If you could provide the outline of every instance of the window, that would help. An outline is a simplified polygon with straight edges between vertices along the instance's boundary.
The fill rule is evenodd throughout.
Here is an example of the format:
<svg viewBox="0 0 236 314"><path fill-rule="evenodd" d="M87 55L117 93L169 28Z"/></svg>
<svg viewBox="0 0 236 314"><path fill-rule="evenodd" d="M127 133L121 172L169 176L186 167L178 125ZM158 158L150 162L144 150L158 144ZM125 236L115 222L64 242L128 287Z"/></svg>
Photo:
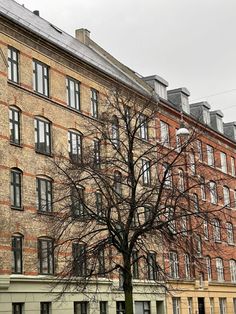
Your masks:
<svg viewBox="0 0 236 314"><path fill-rule="evenodd" d="M236 209L236 190L234 190L234 205L233 205Z"/></svg>
<svg viewBox="0 0 236 314"><path fill-rule="evenodd" d="M149 206L144 206L144 218L145 222L147 222L151 219L152 215L152 208Z"/></svg>
<svg viewBox="0 0 236 314"><path fill-rule="evenodd" d="M190 279L191 274L190 265L190 258L189 254L185 254L184 256L185 266L185 277L188 279Z"/></svg>
<svg viewBox="0 0 236 314"><path fill-rule="evenodd" d="M206 190L205 179L202 175L200 178L200 184L201 194L201 198L202 200L206 200Z"/></svg>
<svg viewBox="0 0 236 314"><path fill-rule="evenodd" d="M229 207L231 206L230 201L230 191L228 187L227 186L223 186L223 191L224 205L225 207Z"/></svg>
<svg viewBox="0 0 236 314"><path fill-rule="evenodd" d="M114 174L114 188L115 192L119 195L122 195L122 176L120 172L119 171L115 171Z"/></svg>
<svg viewBox="0 0 236 314"><path fill-rule="evenodd" d="M230 268L231 282L236 283L236 262L235 260L231 260L229 261L230 265Z"/></svg>
<svg viewBox="0 0 236 314"><path fill-rule="evenodd" d="M22 236L18 235L14 235L12 238L12 273L19 274L23 273L22 272Z"/></svg>
<svg viewBox="0 0 236 314"><path fill-rule="evenodd" d="M35 130L35 149L36 151L41 153L50 155L51 153L51 137L50 122L44 119L40 118L35 118L34 122Z"/></svg>
<svg viewBox="0 0 236 314"><path fill-rule="evenodd" d="M207 220L204 220L203 223L203 228L204 238L205 240L209 240L209 235L208 224Z"/></svg>
<svg viewBox="0 0 236 314"><path fill-rule="evenodd" d="M149 252L147 255L148 272L148 279L151 280L155 280L157 275L156 270L156 253L152 252Z"/></svg>
<svg viewBox="0 0 236 314"><path fill-rule="evenodd" d="M210 200L212 204L217 204L217 190L216 183L214 181L210 181L209 185L210 193Z"/></svg>
<svg viewBox="0 0 236 314"><path fill-rule="evenodd" d="M92 115L94 118L98 118L98 95L99 95L97 90L93 89L91 89L91 109Z"/></svg>
<svg viewBox="0 0 236 314"><path fill-rule="evenodd" d="M40 239L38 240L39 258L39 270L40 274L53 274L54 272L54 263L53 244L53 240L49 239Z"/></svg>
<svg viewBox="0 0 236 314"><path fill-rule="evenodd" d="M84 218L86 215L85 206L84 187L80 186L73 186L71 189L71 208L72 214L75 218L77 217Z"/></svg>
<svg viewBox="0 0 236 314"><path fill-rule="evenodd" d="M234 310L234 314L236 314L236 298L233 298L233 302Z"/></svg>
<svg viewBox="0 0 236 314"><path fill-rule="evenodd" d="M169 129L169 125L166 123L162 121L160 121L160 135L161 143L164 145L169 145L170 143Z"/></svg>
<svg viewBox="0 0 236 314"><path fill-rule="evenodd" d="M211 263L211 259L208 255L206 258L206 266L208 281L211 281L212 280L212 276Z"/></svg>
<svg viewBox="0 0 236 314"><path fill-rule="evenodd" d="M234 244L234 235L233 228L233 224L229 222L226 223L226 224L227 240L228 244Z"/></svg>
<svg viewBox="0 0 236 314"><path fill-rule="evenodd" d="M52 212L52 184L51 180L42 178L36 178L36 182L37 200L37 205L38 211L43 212Z"/></svg>
<svg viewBox="0 0 236 314"><path fill-rule="evenodd" d="M213 309L215 309L214 302L214 298L210 297L212 298L209 298L210 302L210 314L215 314L215 310Z"/></svg>
<svg viewBox="0 0 236 314"><path fill-rule="evenodd" d="M210 125L210 114L208 109L203 109L203 122L208 125Z"/></svg>
<svg viewBox="0 0 236 314"><path fill-rule="evenodd" d="M107 302L105 301L101 301L99 302L100 304L100 314L108 314L107 309Z"/></svg>
<svg viewBox="0 0 236 314"><path fill-rule="evenodd" d="M207 161L208 165L214 167L215 162L214 157L214 150L212 146L208 145L206 146L207 150Z"/></svg>
<svg viewBox="0 0 236 314"><path fill-rule="evenodd" d="M93 140L93 144L94 160L94 164L95 168L100 168L101 166L101 159L100 148L101 144L100 146L100 141L96 139L97 140Z"/></svg>
<svg viewBox="0 0 236 314"><path fill-rule="evenodd" d="M217 128L220 133L224 133L223 122L221 117L217 116L216 118L216 122Z"/></svg>
<svg viewBox="0 0 236 314"><path fill-rule="evenodd" d="M148 187L151 183L151 176L150 165L150 161L145 159L140 160L142 161L142 167L141 171L142 175L142 180L144 185L148 185Z"/></svg>
<svg viewBox="0 0 236 314"><path fill-rule="evenodd" d="M141 139L148 140L148 121L147 116L146 116L142 114L140 114L139 119L139 128L140 128L139 130L140 134L139 134Z"/></svg>
<svg viewBox="0 0 236 314"><path fill-rule="evenodd" d="M199 140L196 141L197 145L197 156L199 161L203 161L203 157L202 146L202 142Z"/></svg>
<svg viewBox="0 0 236 314"><path fill-rule="evenodd" d="M104 247L102 244L99 248L98 253L98 274L102 276L106 275L105 274L105 252Z"/></svg>
<svg viewBox="0 0 236 314"><path fill-rule="evenodd" d="M40 314L50 314L51 306L51 302L41 302L40 305Z"/></svg>
<svg viewBox="0 0 236 314"><path fill-rule="evenodd" d="M213 228L213 237L215 242L220 242L221 240L221 236L220 223L218 219L214 219L212 222Z"/></svg>
<svg viewBox="0 0 236 314"><path fill-rule="evenodd" d="M183 236L187 236L187 230L188 232L187 225L187 218L186 216L182 216L181 219L181 231Z"/></svg>
<svg viewBox="0 0 236 314"><path fill-rule="evenodd" d="M149 314L151 313L150 308L150 302L146 301L135 301L135 314Z"/></svg>
<svg viewBox="0 0 236 314"><path fill-rule="evenodd" d="M188 314L193 314L193 302L192 297L188 297L187 301L188 299Z"/></svg>
<svg viewBox="0 0 236 314"><path fill-rule="evenodd" d="M12 47L8 47L8 79L15 83L19 83L19 51L16 49Z"/></svg>
<svg viewBox="0 0 236 314"><path fill-rule="evenodd" d="M45 64L39 61L35 60L33 60L33 85L34 91L48 97L49 95L49 67Z"/></svg>
<svg viewBox="0 0 236 314"><path fill-rule="evenodd" d="M221 170L225 173L227 173L227 157L225 153L221 152L220 151L221 166Z"/></svg>
<svg viewBox="0 0 236 314"><path fill-rule="evenodd" d="M77 276L83 277L86 276L87 272L87 262L86 249L86 245L84 244L78 243L74 242L76 243L72 243L72 249L74 261L74 265L73 266L74 270L74 274Z"/></svg>
<svg viewBox="0 0 236 314"><path fill-rule="evenodd" d="M69 155L72 161L77 162L81 162L82 160L82 135L79 133L75 131L68 131L68 147Z"/></svg>
<svg viewBox="0 0 236 314"><path fill-rule="evenodd" d="M172 186L172 174L170 166L171 165L167 163L163 163L162 168L163 166L163 174L164 186L167 188L171 188Z"/></svg>
<svg viewBox="0 0 236 314"><path fill-rule="evenodd" d="M190 172L193 176L194 175L196 174L196 168L195 159L195 155L193 150L192 149L190 153L189 151L189 164Z"/></svg>
<svg viewBox="0 0 236 314"><path fill-rule="evenodd" d="M199 212L199 201L198 196L195 192L192 197L193 202L194 212L197 213Z"/></svg>
<svg viewBox="0 0 236 314"><path fill-rule="evenodd" d="M220 282L224 281L224 273L223 260L220 258L216 258L216 268L217 276L217 280Z"/></svg>
<svg viewBox="0 0 236 314"><path fill-rule="evenodd" d="M104 217L103 206L103 202L102 195L101 193L97 191L96 193L95 191L95 195L96 205L97 215L102 217L103 215Z"/></svg>
<svg viewBox="0 0 236 314"><path fill-rule="evenodd" d="M169 255L170 271L170 276L175 279L179 277L178 262L178 256L176 252L170 252Z"/></svg>
<svg viewBox="0 0 236 314"><path fill-rule="evenodd" d="M178 132L178 129L176 129L176 151L179 153L181 150L181 143L180 138L177 132Z"/></svg>
<svg viewBox="0 0 236 314"><path fill-rule="evenodd" d="M172 234L175 234L176 232L176 226L175 211L173 207L168 207L167 209L166 207L166 212L167 226L169 230Z"/></svg>
<svg viewBox="0 0 236 314"><path fill-rule="evenodd" d="M113 145L116 149L119 149L120 147L120 140L119 123L118 118L115 116L113 116L112 119L112 136L111 141Z"/></svg>
<svg viewBox="0 0 236 314"><path fill-rule="evenodd" d="M220 310L220 314L227 314L226 302L226 298L219 298L219 304Z"/></svg>
<svg viewBox="0 0 236 314"><path fill-rule="evenodd" d="M20 113L19 109L15 108L16 107L11 107L9 110L9 114L10 132L10 142L17 145L20 145Z"/></svg>
<svg viewBox="0 0 236 314"><path fill-rule="evenodd" d="M235 158L233 157L231 157L231 175L234 176L235 176Z"/></svg>
<svg viewBox="0 0 236 314"><path fill-rule="evenodd" d="M66 80L67 98L67 104L69 107L79 111L80 109L80 82L76 80L71 78L67 78Z"/></svg>
<svg viewBox="0 0 236 314"><path fill-rule="evenodd" d="M116 314L124 314L126 313L125 308L125 302L123 301L117 301L116 304Z"/></svg>
<svg viewBox="0 0 236 314"><path fill-rule="evenodd" d="M185 187L184 186L184 173L183 169L179 168L181 169L178 169L178 187L180 192L183 192Z"/></svg>
<svg viewBox="0 0 236 314"><path fill-rule="evenodd" d="M24 303L12 303L12 314L23 314L24 307Z"/></svg>
<svg viewBox="0 0 236 314"><path fill-rule="evenodd" d="M180 298L176 297L172 297L173 313L174 314L179 314L181 313L180 308Z"/></svg>
<svg viewBox="0 0 236 314"><path fill-rule="evenodd" d="M139 268L138 257L138 253L135 249L132 253L132 271L133 279L138 279L139 277Z"/></svg>
<svg viewBox="0 0 236 314"><path fill-rule="evenodd" d="M196 244L196 254L198 257L202 256L202 244L201 237L198 235L195 236Z"/></svg>
<svg viewBox="0 0 236 314"><path fill-rule="evenodd" d="M81 302L74 302L74 314L88 314L88 302L83 301Z"/></svg>
<svg viewBox="0 0 236 314"><path fill-rule="evenodd" d="M11 206L12 208L21 209L22 207L22 198L21 194L22 182L22 172L18 169L11 169Z"/></svg>

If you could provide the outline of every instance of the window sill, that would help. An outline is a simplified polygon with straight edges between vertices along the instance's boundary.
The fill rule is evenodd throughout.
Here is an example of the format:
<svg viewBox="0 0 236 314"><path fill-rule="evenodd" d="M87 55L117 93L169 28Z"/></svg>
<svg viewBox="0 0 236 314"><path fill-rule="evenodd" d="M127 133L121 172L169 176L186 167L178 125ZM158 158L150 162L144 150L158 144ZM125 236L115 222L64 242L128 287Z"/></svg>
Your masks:
<svg viewBox="0 0 236 314"><path fill-rule="evenodd" d="M35 90L34 91L35 94L48 100L49 98L50 100L50 98L49 94L48 96L39 92Z"/></svg>
<svg viewBox="0 0 236 314"><path fill-rule="evenodd" d="M24 211L24 207L17 207L11 206L12 211L13 210Z"/></svg>
<svg viewBox="0 0 236 314"><path fill-rule="evenodd" d="M55 214L52 212L42 211L38 210L37 213L41 215L52 216Z"/></svg>
<svg viewBox="0 0 236 314"><path fill-rule="evenodd" d="M53 157L53 154L52 153L48 153L37 150L35 150L36 153L42 155L49 157Z"/></svg>
<svg viewBox="0 0 236 314"><path fill-rule="evenodd" d="M23 145L21 144L15 143L10 141L10 145L21 148L23 148Z"/></svg>

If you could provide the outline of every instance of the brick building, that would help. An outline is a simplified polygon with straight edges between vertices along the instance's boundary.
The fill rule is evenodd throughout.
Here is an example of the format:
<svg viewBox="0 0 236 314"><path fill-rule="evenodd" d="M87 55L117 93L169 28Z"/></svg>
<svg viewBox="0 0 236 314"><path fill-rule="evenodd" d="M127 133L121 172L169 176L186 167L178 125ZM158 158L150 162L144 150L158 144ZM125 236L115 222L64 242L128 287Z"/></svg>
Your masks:
<svg viewBox="0 0 236 314"><path fill-rule="evenodd" d="M167 142L168 149L176 146L176 131L180 126L181 111L187 125L196 127L201 134L197 140L193 158L200 167L202 176L210 185L210 190L196 192L200 203L225 209L230 214L231 220L224 219L223 211L211 226L202 226L205 233L200 254L204 265L201 270L193 274L188 272L188 261L170 246L165 250L166 264L175 266L170 268L170 287L171 295L167 294L152 281L141 280L136 282L134 297L136 314L158 313L179 314L205 313L236 314L236 257L234 233L236 200L235 179L235 159L236 125L232 123L224 123L222 111L210 111L210 104L203 102L189 105L189 91L185 88L167 91L168 82L158 76L140 77L110 55L90 39L89 31L82 29L76 31L75 39L40 17L37 11L33 13L11 0L0 0L1 31L0 48L0 80L1 84L0 147L1 156L0 169L1 184L0 199L1 204L0 257L0 313L94 313L123 314L123 292L116 287L117 280L100 279L97 283L92 281L86 294L66 292L62 303L55 300L56 291L49 293L55 269L55 263L52 255L53 240L50 235L50 215L44 215L52 212L53 178L48 167L48 160L73 142L79 143L87 125L98 117L99 103L113 84L118 82L124 89L133 90L146 99L155 92L159 107L159 112L157 118L157 142ZM213 243L214 250L204 249L204 242ZM220 178L224 184L216 186L216 178ZM46 260L41 258L43 249L47 251Z"/></svg>

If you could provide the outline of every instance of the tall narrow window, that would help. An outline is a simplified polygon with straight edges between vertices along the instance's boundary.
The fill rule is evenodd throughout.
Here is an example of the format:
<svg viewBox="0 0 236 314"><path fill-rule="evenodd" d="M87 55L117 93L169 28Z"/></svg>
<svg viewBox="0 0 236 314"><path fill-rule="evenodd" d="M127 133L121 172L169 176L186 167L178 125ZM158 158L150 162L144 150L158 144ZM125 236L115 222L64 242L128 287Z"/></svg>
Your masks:
<svg viewBox="0 0 236 314"><path fill-rule="evenodd" d="M147 116L142 114L140 114L139 119L139 134L141 139L148 140L148 125Z"/></svg>
<svg viewBox="0 0 236 314"><path fill-rule="evenodd" d="M93 89L91 89L91 109L92 115L94 118L98 118L98 95L99 95L97 90Z"/></svg>
<svg viewBox="0 0 236 314"><path fill-rule="evenodd" d="M19 109L18 109L14 107L10 107L9 112L10 131L10 142L17 145L20 145L20 113Z"/></svg>
<svg viewBox="0 0 236 314"><path fill-rule="evenodd" d="M77 243L72 243L72 247L74 262L73 266L74 270L74 274L77 276L83 277L87 275L87 253L86 246L85 244Z"/></svg>
<svg viewBox="0 0 236 314"><path fill-rule="evenodd" d="M198 196L195 192L192 197L193 202L194 212L197 213L199 212L199 201Z"/></svg>
<svg viewBox="0 0 236 314"><path fill-rule="evenodd" d="M51 312L51 302L41 302L40 305L40 314L50 314Z"/></svg>
<svg viewBox="0 0 236 314"><path fill-rule="evenodd" d="M80 302L74 302L74 314L88 314L88 302L84 301Z"/></svg>
<svg viewBox="0 0 236 314"><path fill-rule="evenodd" d="M22 182L21 184L22 178L22 172L18 169L12 169L11 172L11 207L18 209L21 209L22 207L22 198L21 194Z"/></svg>
<svg viewBox="0 0 236 314"><path fill-rule="evenodd" d="M233 228L233 224L229 222L226 223L226 224L227 240L228 244L234 244L234 235Z"/></svg>
<svg viewBox="0 0 236 314"><path fill-rule="evenodd" d="M207 161L208 165L214 167L215 163L214 156L214 150L212 146L208 145L207 146Z"/></svg>
<svg viewBox="0 0 236 314"><path fill-rule="evenodd" d="M195 155L193 150L192 149L189 153L189 166L191 174L194 175L196 174L196 168L195 159Z"/></svg>
<svg viewBox="0 0 236 314"><path fill-rule="evenodd" d="M183 192L184 190L184 173L183 169L179 168L181 169L178 169L178 187L180 192Z"/></svg>
<svg viewBox="0 0 236 314"><path fill-rule="evenodd" d="M33 85L34 91L36 91L38 93L48 97L49 95L49 67L45 64L37 60L33 60Z"/></svg>
<svg viewBox="0 0 236 314"><path fill-rule="evenodd" d="M214 219L212 222L213 228L213 233L214 241L216 242L220 242L221 240L221 234L220 221L218 219Z"/></svg>
<svg viewBox="0 0 236 314"><path fill-rule="evenodd" d="M141 171L142 175L142 180L144 185L148 185L148 187L151 183L151 176L150 161L145 159L140 160L142 161L142 167Z"/></svg>
<svg viewBox="0 0 236 314"><path fill-rule="evenodd" d="M210 191L210 199L212 204L217 204L217 190L216 183L214 181L210 181L209 185Z"/></svg>
<svg viewBox="0 0 236 314"><path fill-rule="evenodd" d="M192 297L188 297L187 301L188 299L188 314L193 314L193 301Z"/></svg>
<svg viewBox="0 0 236 314"><path fill-rule="evenodd" d="M117 301L116 304L116 314L126 314L125 307L125 302L123 301Z"/></svg>
<svg viewBox="0 0 236 314"><path fill-rule="evenodd" d="M115 171L114 174L114 188L115 192L119 195L122 195L122 176L120 172L119 171Z"/></svg>
<svg viewBox="0 0 236 314"><path fill-rule="evenodd" d="M51 154L51 131L50 122L42 118L35 118L34 122L35 130L35 150L38 152L45 154Z"/></svg>
<svg viewBox="0 0 236 314"><path fill-rule="evenodd" d="M231 157L231 175L234 176L235 176L235 158L233 157Z"/></svg>
<svg viewBox="0 0 236 314"><path fill-rule="evenodd" d="M120 138L119 123L118 118L115 116L113 116L112 119L112 136L111 140L113 145L116 149L119 149L120 147Z"/></svg>
<svg viewBox="0 0 236 314"><path fill-rule="evenodd" d="M12 314L23 314L24 312L23 313L24 309L24 303L12 303Z"/></svg>
<svg viewBox="0 0 236 314"><path fill-rule="evenodd" d="M227 157L225 153L221 152L220 151L221 166L221 170L225 173L227 173Z"/></svg>
<svg viewBox="0 0 236 314"><path fill-rule="evenodd" d="M8 79L15 83L19 83L19 51L16 49L12 47L8 47Z"/></svg>
<svg viewBox="0 0 236 314"><path fill-rule="evenodd" d="M80 109L80 82L74 79L68 77L66 80L67 96L67 105L72 108L79 111Z"/></svg>
<svg viewBox="0 0 236 314"><path fill-rule="evenodd" d="M22 236L18 235L14 235L12 238L12 272L17 274L21 274L22 272Z"/></svg>
<svg viewBox="0 0 236 314"><path fill-rule="evenodd" d="M68 147L69 155L72 161L77 162L81 162L82 160L82 137L80 133L75 131L68 131Z"/></svg>
<svg viewBox="0 0 236 314"><path fill-rule="evenodd" d="M85 203L84 191L84 187L80 186L75 187L75 186L71 188L71 206L72 216L76 218L83 218L86 216Z"/></svg>
<svg viewBox="0 0 236 314"><path fill-rule="evenodd" d="M104 246L101 246L98 251L98 274L102 276L106 275L105 274L105 253Z"/></svg>
<svg viewBox="0 0 236 314"><path fill-rule="evenodd" d="M227 207L231 207L230 200L230 191L228 187L227 186L223 186L223 190L224 206Z"/></svg>
<svg viewBox="0 0 236 314"><path fill-rule="evenodd" d="M187 222L187 218L186 216L182 216L181 219L181 231L183 236L187 236L188 234Z"/></svg>
<svg viewBox="0 0 236 314"><path fill-rule="evenodd" d="M166 122L162 121L160 121L160 139L162 144L165 145L169 145L170 143L169 126Z"/></svg>
<svg viewBox="0 0 236 314"><path fill-rule="evenodd" d="M231 260L229 261L230 265L230 268L231 282L236 283L236 262L235 260Z"/></svg>
<svg viewBox="0 0 236 314"><path fill-rule="evenodd" d="M185 262L185 277L188 279L190 279L191 274L190 265L190 258L189 254L185 254L184 256Z"/></svg>
<svg viewBox="0 0 236 314"><path fill-rule="evenodd" d="M176 224L175 211L173 207L169 207L167 208L166 209L166 214L167 224L169 231L173 234L177 233L176 232Z"/></svg>
<svg viewBox="0 0 236 314"><path fill-rule="evenodd" d="M39 270L40 274L53 274L54 272L54 263L53 244L53 240L49 239L44 239L42 238L38 240L39 258L39 266L40 266Z"/></svg>
<svg viewBox="0 0 236 314"><path fill-rule="evenodd" d="M208 255L206 258L206 266L208 281L211 281L212 279L212 272L211 263L211 259Z"/></svg>
<svg viewBox="0 0 236 314"><path fill-rule="evenodd" d="M172 298L173 314L179 314L181 313L180 308L180 298L178 297L172 297Z"/></svg>
<svg viewBox="0 0 236 314"><path fill-rule="evenodd" d="M148 272L148 279L151 280L155 280L157 276L156 269L156 253L152 252L148 252L147 256Z"/></svg>
<svg viewBox="0 0 236 314"><path fill-rule="evenodd" d="M100 168L101 166L101 149L100 140L96 139L97 140L93 140L93 144L94 160L94 164L95 168Z"/></svg>
<svg viewBox="0 0 236 314"><path fill-rule="evenodd" d="M210 300L210 314L215 314L215 313L214 298L213 297L209 298Z"/></svg>
<svg viewBox="0 0 236 314"><path fill-rule="evenodd" d="M220 282L224 281L224 273L223 260L220 258L216 258L216 268L217 276L217 280Z"/></svg>
<svg viewBox="0 0 236 314"><path fill-rule="evenodd" d="M204 220L203 223L203 230L204 238L205 240L209 240L209 235L208 224L207 220Z"/></svg>
<svg viewBox="0 0 236 314"><path fill-rule="evenodd" d="M103 204L102 193L97 191L96 193L95 191L95 197L96 205L97 215L102 217L103 216L104 216L103 208Z"/></svg>
<svg viewBox="0 0 236 314"><path fill-rule="evenodd" d="M139 277L139 270L138 255L138 251L134 250L132 253L132 274L134 279L138 279Z"/></svg>
<svg viewBox="0 0 236 314"><path fill-rule="evenodd" d="M99 302L100 306L100 314L108 314L108 309L107 302L105 301L101 301Z"/></svg>
<svg viewBox="0 0 236 314"><path fill-rule="evenodd" d="M200 178L200 183L201 197L202 200L206 200L206 190L205 179L202 175Z"/></svg>
<svg viewBox="0 0 236 314"><path fill-rule="evenodd" d="M168 188L171 188L172 186L172 173L171 169L170 164L169 164L165 162L162 166L163 170L163 174L164 186Z"/></svg>
<svg viewBox="0 0 236 314"><path fill-rule="evenodd" d="M198 235L195 236L196 244L196 254L198 257L202 256L202 244L201 237Z"/></svg>
<svg viewBox="0 0 236 314"><path fill-rule="evenodd" d="M138 314L151 314L150 303L151 302L145 301L135 301L135 313Z"/></svg>
<svg viewBox="0 0 236 314"><path fill-rule="evenodd" d="M169 255L170 271L170 276L175 279L178 278L179 275L178 256L176 252L170 252Z"/></svg>
<svg viewBox="0 0 236 314"><path fill-rule="evenodd" d="M220 313L221 314L227 314L226 299L227 298L219 298Z"/></svg>
<svg viewBox="0 0 236 314"><path fill-rule="evenodd" d="M38 211L43 212L52 212L52 184L51 180L43 178L36 178L36 188L38 199L37 198Z"/></svg>
<svg viewBox="0 0 236 314"><path fill-rule="evenodd" d="M197 156L199 161L203 161L203 155L202 148L202 144L201 140L197 140L196 142L197 146Z"/></svg>

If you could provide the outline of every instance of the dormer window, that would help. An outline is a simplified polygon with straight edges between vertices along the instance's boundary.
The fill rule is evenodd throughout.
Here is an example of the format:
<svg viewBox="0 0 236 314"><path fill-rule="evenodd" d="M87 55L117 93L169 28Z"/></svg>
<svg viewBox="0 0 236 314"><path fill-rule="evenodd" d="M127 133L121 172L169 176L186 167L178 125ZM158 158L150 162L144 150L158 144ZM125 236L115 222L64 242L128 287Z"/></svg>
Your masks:
<svg viewBox="0 0 236 314"><path fill-rule="evenodd" d="M182 95L182 108L183 112L184 112L188 114L190 114L190 109L188 101L188 98L186 96Z"/></svg>
<svg viewBox="0 0 236 314"><path fill-rule="evenodd" d="M210 125L210 114L208 110L207 109L203 109L203 122L208 125Z"/></svg>
<svg viewBox="0 0 236 314"><path fill-rule="evenodd" d="M216 119L217 129L220 133L223 133L223 122L221 118L221 117L218 116Z"/></svg>

